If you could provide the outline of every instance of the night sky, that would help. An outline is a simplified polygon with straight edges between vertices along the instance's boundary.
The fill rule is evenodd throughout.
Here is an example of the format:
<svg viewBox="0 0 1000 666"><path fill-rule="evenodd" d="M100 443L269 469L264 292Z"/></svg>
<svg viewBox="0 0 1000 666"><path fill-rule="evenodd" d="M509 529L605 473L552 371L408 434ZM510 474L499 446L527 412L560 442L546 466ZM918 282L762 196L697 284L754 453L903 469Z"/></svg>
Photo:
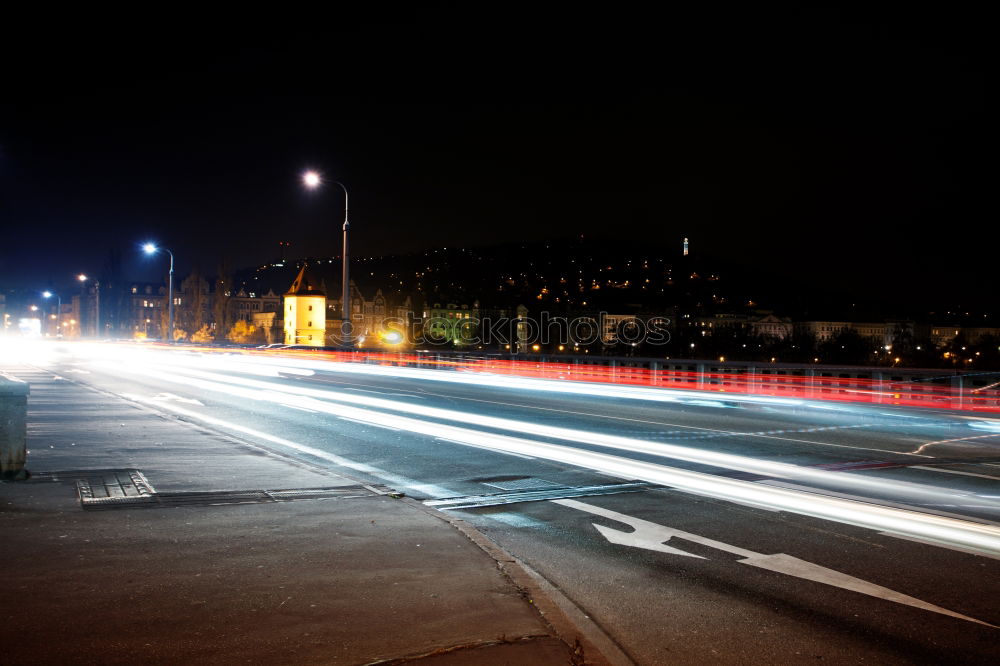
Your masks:
<svg viewBox="0 0 1000 666"><path fill-rule="evenodd" d="M46 16L25 17L0 46L6 64L0 104L0 288L70 288L76 272L99 273L114 249L128 278L157 279L166 261L142 257L138 244L151 238L174 250L181 274L196 265L211 275L222 258L234 269L274 260L281 240L291 241L291 256L339 254L343 196L336 186L306 193L298 180L305 167L345 183L350 192L353 251L367 255L577 236L629 238L677 249L686 235L695 251L741 271L893 302L990 309L996 272L995 248L983 237L995 224L986 184L996 143L986 104L986 17L947 9L874 12L826 8L662 10L655 14L617 4L589 11L570 4L542 11L530 4L422 3L402 11L383 4L375 11L335 9L332 14L240 17L99 15L89 9L56 25Z"/></svg>

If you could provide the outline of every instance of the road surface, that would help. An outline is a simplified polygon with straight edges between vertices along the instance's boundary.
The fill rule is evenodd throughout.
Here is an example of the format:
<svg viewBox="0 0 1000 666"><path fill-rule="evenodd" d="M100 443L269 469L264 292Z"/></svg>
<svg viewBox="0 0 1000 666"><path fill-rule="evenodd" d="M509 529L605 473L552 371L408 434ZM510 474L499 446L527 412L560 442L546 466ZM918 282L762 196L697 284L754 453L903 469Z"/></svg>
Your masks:
<svg viewBox="0 0 1000 666"><path fill-rule="evenodd" d="M1000 418L947 412L585 384L474 373L324 362L278 354L244 355L139 349L125 345L72 345L49 345L30 360L38 372L49 372L86 387L123 396L144 406L367 481L384 484L465 519L534 569L570 599L636 663L996 663L1000 649Z"/></svg>

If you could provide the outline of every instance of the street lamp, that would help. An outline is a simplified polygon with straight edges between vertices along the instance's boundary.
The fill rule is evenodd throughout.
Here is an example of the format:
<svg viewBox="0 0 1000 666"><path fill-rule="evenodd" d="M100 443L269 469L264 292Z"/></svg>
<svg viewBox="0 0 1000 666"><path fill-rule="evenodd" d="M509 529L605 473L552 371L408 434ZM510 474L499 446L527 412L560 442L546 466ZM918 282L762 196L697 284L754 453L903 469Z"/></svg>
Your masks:
<svg viewBox="0 0 1000 666"><path fill-rule="evenodd" d="M98 280L94 280L95 290L95 323L94 327L95 337L100 337L101 332L100 319L100 284ZM84 274L81 274L77 276L82 286L89 280L88 276ZM82 321L83 317L81 311L81 336L82 334Z"/></svg>
<svg viewBox="0 0 1000 666"><path fill-rule="evenodd" d="M342 278L342 321L341 330L345 338L343 342L347 345L351 346L350 300L349 277L349 228L348 205L348 192L345 186L339 181L333 181L343 189L345 197L343 231ZM320 175L314 171L308 171L303 174L303 182L306 188L312 190L317 188L323 183Z"/></svg>
<svg viewBox="0 0 1000 666"><path fill-rule="evenodd" d="M167 253L170 257L170 261L168 283L168 342L173 343L174 321L173 280L174 268L174 256L169 249L156 246L153 242L148 242L143 245L143 250L146 254L151 255L156 253L161 250Z"/></svg>
<svg viewBox="0 0 1000 666"><path fill-rule="evenodd" d="M48 299L56 295L57 301L57 312L56 335L57 339L61 334L61 296L50 291L46 290L47 291L42 292L43 297Z"/></svg>

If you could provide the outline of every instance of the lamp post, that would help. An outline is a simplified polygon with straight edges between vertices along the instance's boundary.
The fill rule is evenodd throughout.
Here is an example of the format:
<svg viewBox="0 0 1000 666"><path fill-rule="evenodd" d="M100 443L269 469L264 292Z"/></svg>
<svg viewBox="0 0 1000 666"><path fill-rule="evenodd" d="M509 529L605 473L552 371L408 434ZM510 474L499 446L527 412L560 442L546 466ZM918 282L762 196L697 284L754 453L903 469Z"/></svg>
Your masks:
<svg viewBox="0 0 1000 666"><path fill-rule="evenodd" d="M348 346L352 346L351 331L350 297L349 276L349 219L348 192L345 186L339 181L333 181L342 188L345 196L343 230L342 275L342 321L341 330L344 337L343 343ZM303 182L308 189L315 189L322 184L322 180L316 171L307 171L303 176Z"/></svg>
<svg viewBox="0 0 1000 666"><path fill-rule="evenodd" d="M153 242L148 242L143 245L143 251L147 254L152 255L162 250L168 254L170 258L168 281L168 342L173 344L174 318L173 285L174 263L174 256L170 250L166 248L156 246Z"/></svg>
<svg viewBox="0 0 1000 666"><path fill-rule="evenodd" d="M61 336L61 296L46 289L42 294L44 298L48 299L54 296L57 298L56 333L57 338Z"/></svg>
<svg viewBox="0 0 1000 666"><path fill-rule="evenodd" d="M98 280L94 280L95 294L95 318L94 331L95 337L99 337L101 332L100 321L100 285ZM89 278L84 273L77 276L82 285L87 282ZM82 311L80 325L82 334Z"/></svg>

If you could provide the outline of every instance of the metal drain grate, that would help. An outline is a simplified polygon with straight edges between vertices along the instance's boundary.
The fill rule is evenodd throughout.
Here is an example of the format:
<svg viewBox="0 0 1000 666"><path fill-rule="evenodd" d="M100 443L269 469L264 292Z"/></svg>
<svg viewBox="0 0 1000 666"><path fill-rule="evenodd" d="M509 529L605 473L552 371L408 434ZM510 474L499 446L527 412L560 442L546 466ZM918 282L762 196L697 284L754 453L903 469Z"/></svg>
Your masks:
<svg viewBox="0 0 1000 666"><path fill-rule="evenodd" d="M360 498L378 496L373 490L364 486L355 485L323 488L266 490L250 490L154 493L140 496L89 497L81 490L80 498L82 507L86 510L137 508L159 508L189 506L204 506L271 503L308 500Z"/></svg>
<svg viewBox="0 0 1000 666"><path fill-rule="evenodd" d="M77 489L82 502L90 501L99 503L126 500L143 502L155 495L155 490L140 470L130 470L116 470L93 472L81 475L76 481Z"/></svg>
<svg viewBox="0 0 1000 666"><path fill-rule="evenodd" d="M485 485L508 491L546 489L552 488L565 487L559 484L541 479L529 477L519 479L486 481L482 482Z"/></svg>

